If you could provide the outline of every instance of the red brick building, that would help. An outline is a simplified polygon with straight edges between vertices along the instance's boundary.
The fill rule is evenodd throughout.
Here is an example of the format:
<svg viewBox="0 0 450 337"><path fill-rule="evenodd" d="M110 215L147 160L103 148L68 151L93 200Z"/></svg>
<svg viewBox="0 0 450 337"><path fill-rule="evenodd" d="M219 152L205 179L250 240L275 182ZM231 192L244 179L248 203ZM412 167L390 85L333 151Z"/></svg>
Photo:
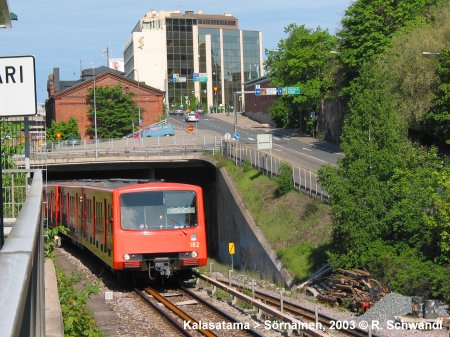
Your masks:
<svg viewBox="0 0 450 337"><path fill-rule="evenodd" d="M59 78L59 69L55 67L53 74L49 75L49 79L47 85L47 89L49 96L45 106L46 110L46 121L47 127L51 126L52 121L59 122L67 121L72 117L78 122L79 132L82 139L93 138L86 131L89 126L88 113L90 107L87 97L89 90L93 88L95 79L95 87L115 87L120 84L125 92L134 93L133 100L140 109L142 122L142 127L152 124L160 120L161 115L164 113L164 92L136 81L124 77L121 72L105 67L99 68L84 70L81 79L76 81L61 81Z"/></svg>
<svg viewBox="0 0 450 337"><path fill-rule="evenodd" d="M245 112L246 116L261 123L266 123L272 126L276 126L276 123L272 119L268 110L273 104L277 96L271 95L260 95L258 96L253 93L245 93ZM266 77L261 77L254 80L249 81L244 84L244 90L254 92L258 85L260 89L267 88L271 88L270 80Z"/></svg>

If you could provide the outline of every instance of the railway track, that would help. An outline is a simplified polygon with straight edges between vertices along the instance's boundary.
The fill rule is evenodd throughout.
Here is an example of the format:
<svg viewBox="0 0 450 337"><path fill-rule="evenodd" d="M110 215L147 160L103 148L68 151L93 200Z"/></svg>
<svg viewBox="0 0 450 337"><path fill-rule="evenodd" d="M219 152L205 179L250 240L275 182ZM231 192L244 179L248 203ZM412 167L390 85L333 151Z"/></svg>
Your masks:
<svg viewBox="0 0 450 337"><path fill-rule="evenodd" d="M351 325L347 327L338 325L339 320L322 314L317 313L313 310L302 306L287 299L256 289L249 289L253 292L251 297L244 294L244 291L248 292L249 288L239 283L232 281L230 286L229 280L223 279L216 280L200 274L194 273L198 278L210 284L214 287L218 287L234 296L242 300L246 300L267 313L274 314L264 309L268 307L276 309L275 314L276 319L284 319L283 314L287 313L299 318L303 322L313 322L318 326L323 326L323 330L328 332L328 336L336 334L355 337L359 337L368 336L377 337L376 335L360 329L356 326ZM323 336L321 332L311 329L315 331L307 331L306 334L313 336ZM291 321L293 319L287 316L285 322ZM258 305L258 302L265 305Z"/></svg>
<svg viewBox="0 0 450 337"><path fill-rule="evenodd" d="M225 312L209 303L186 288L180 288L175 291L166 292L162 293L152 288L146 288L142 290L135 289L135 292L164 317L176 329L185 336L197 336L200 334L207 337L230 336L234 337L263 336L256 331L252 329L248 323L241 322ZM163 308L158 304L163 304Z"/></svg>

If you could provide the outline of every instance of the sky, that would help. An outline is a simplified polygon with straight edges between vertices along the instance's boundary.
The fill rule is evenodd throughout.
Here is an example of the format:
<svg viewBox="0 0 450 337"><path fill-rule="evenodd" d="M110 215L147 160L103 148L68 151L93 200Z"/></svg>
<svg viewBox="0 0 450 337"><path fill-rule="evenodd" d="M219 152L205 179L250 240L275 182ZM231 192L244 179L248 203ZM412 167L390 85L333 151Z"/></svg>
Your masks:
<svg viewBox="0 0 450 337"><path fill-rule="evenodd" d="M0 56L35 55L37 101L43 103L48 97L46 88L48 76L56 66L60 69L60 80L76 80L80 78L80 68L88 68L106 65L106 51L107 47L111 58L123 58L123 46L130 37L132 30L140 18L150 11L192 10L196 12L200 10L208 14L230 13L239 19L239 29L262 31L263 37L263 49L275 49L279 41L286 37L283 29L292 23L314 29L320 26L334 35L340 28L340 22L352 0L261 0L255 1L233 0L220 1L204 0L125 1L109 0L79 0L73 1L51 0L8 0L9 10L18 16L18 21L12 21L12 29L0 29Z"/></svg>

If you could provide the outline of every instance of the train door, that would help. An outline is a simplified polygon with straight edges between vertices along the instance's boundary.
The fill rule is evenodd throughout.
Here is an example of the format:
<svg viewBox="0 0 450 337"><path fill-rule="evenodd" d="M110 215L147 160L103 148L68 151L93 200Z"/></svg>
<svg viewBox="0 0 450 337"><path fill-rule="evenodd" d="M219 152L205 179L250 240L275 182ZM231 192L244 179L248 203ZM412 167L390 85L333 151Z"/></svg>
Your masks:
<svg viewBox="0 0 450 337"><path fill-rule="evenodd" d="M106 251L108 258L108 259L112 259L113 238L113 230L112 225L113 227L112 208L112 200L108 200L107 204L106 213Z"/></svg>
<svg viewBox="0 0 450 337"><path fill-rule="evenodd" d="M107 201L105 198L103 201L103 214L102 219L104 232L103 233L103 241L102 248L103 252L107 253L107 233L108 229L107 214Z"/></svg>
<svg viewBox="0 0 450 337"><path fill-rule="evenodd" d="M86 195L84 189L82 188L80 197L79 201L80 207L80 214L79 212L81 227L81 234L82 240L86 240L87 239L87 235L86 216Z"/></svg>

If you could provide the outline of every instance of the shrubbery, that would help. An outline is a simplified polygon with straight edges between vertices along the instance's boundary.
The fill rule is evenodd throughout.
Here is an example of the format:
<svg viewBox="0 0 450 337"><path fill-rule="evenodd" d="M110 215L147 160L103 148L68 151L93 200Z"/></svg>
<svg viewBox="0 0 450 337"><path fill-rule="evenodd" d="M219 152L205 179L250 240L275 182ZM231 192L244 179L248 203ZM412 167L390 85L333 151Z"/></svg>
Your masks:
<svg viewBox="0 0 450 337"><path fill-rule="evenodd" d="M280 172L278 177L277 180L278 187L277 192L279 195L284 195L293 190L294 188L292 171L292 167L290 165L286 163L282 163L280 166Z"/></svg>

